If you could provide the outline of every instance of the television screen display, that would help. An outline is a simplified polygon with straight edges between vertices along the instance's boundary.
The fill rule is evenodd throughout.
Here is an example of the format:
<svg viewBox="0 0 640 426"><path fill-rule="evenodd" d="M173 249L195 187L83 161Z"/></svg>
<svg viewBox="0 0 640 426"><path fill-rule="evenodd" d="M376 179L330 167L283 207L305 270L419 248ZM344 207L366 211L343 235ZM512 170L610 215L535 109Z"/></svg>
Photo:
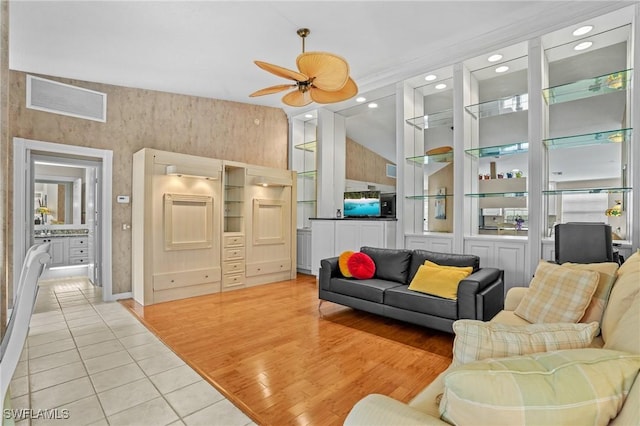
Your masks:
<svg viewBox="0 0 640 426"><path fill-rule="evenodd" d="M353 191L353 192L344 192L344 217L379 217L381 213L380 191Z"/></svg>

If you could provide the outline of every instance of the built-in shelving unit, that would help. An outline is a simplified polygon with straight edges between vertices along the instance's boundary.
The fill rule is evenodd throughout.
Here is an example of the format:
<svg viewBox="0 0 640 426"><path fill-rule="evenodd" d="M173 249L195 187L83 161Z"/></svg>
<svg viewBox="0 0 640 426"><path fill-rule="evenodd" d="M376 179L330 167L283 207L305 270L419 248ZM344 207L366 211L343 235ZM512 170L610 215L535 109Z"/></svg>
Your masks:
<svg viewBox="0 0 640 426"><path fill-rule="evenodd" d="M417 117L407 119L406 122L411 125L420 130L433 128L445 126L449 127L453 125L453 108L445 110L427 114Z"/></svg>
<svg viewBox="0 0 640 426"><path fill-rule="evenodd" d="M475 118L486 118L528 110L528 94L524 93L524 94L515 95L488 101L477 104L466 106L465 110Z"/></svg>
<svg viewBox="0 0 640 426"><path fill-rule="evenodd" d="M245 169L228 165L225 165L224 170L224 232L244 232L244 199L245 177Z"/></svg>
<svg viewBox="0 0 640 426"><path fill-rule="evenodd" d="M629 69L580 80L570 83L547 88L543 90L543 95L548 105L550 105L582 99L625 90L630 87L632 73L632 69Z"/></svg>

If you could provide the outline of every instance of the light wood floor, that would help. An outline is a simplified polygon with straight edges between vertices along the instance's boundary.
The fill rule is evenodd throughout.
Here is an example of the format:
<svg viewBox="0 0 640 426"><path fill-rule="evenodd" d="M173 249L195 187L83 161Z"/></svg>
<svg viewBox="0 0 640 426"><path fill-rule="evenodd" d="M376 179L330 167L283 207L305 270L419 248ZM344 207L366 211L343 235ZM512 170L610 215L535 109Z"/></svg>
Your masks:
<svg viewBox="0 0 640 426"><path fill-rule="evenodd" d="M448 366L451 360L453 335L380 317L327 302L319 310L316 277L299 274L297 279L240 290L143 307L131 300L122 302L133 312L174 351L259 425L340 425L355 402L368 394L379 393L407 402Z"/></svg>

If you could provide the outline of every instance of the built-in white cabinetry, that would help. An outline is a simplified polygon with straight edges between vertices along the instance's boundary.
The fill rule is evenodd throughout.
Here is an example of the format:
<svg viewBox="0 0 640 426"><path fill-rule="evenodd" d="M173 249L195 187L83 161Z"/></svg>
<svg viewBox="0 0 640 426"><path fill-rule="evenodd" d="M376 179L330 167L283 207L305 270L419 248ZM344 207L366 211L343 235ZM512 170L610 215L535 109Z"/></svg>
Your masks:
<svg viewBox="0 0 640 426"><path fill-rule="evenodd" d="M35 243L50 243L50 249L51 261L48 266L49 268L53 267L64 266L88 264L90 260L89 251L89 245L88 236L74 236L65 235L61 236L35 236Z"/></svg>
<svg viewBox="0 0 640 426"><path fill-rule="evenodd" d="M395 242L397 226L396 220L375 219L371 220L343 219L315 219L311 221L312 242L312 258L311 273L317 277L321 259L337 256L346 250L359 251L361 247L366 246L386 248L395 248Z"/></svg>
<svg viewBox="0 0 640 426"><path fill-rule="evenodd" d="M434 234L414 235L405 235L405 247L408 249L418 249L444 253L453 253L453 235L449 233L432 233Z"/></svg>
<svg viewBox="0 0 640 426"><path fill-rule="evenodd" d="M297 229L297 268L298 272L310 274L311 273L312 257L311 255L312 245L311 229L310 228L306 229Z"/></svg>
<svg viewBox="0 0 640 426"><path fill-rule="evenodd" d="M293 196L295 189L294 173L289 171L150 149L144 149L134 154L132 222L133 239L132 262L134 300L143 305L225 291L294 278L296 257L294 232L295 204Z"/></svg>
<svg viewBox="0 0 640 426"><path fill-rule="evenodd" d="M527 286L531 278L528 274L527 263L527 240L519 237L510 237L494 238L477 236L466 238L464 245L464 253L480 256L480 267L493 267L505 270L505 293L509 288L523 286Z"/></svg>

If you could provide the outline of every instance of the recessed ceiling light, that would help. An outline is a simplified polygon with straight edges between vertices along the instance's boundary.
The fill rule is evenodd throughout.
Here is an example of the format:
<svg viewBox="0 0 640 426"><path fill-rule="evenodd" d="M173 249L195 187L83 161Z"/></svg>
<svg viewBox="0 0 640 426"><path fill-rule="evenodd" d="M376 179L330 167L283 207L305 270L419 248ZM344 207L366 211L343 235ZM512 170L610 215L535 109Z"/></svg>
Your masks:
<svg viewBox="0 0 640 426"><path fill-rule="evenodd" d="M305 114L305 118L313 118L313 115L308 113L309 114Z"/></svg>
<svg viewBox="0 0 640 426"><path fill-rule="evenodd" d="M593 28L593 26L591 25L587 25L578 28L575 30L574 30L572 34L575 36L579 36L584 35L590 32Z"/></svg>
<svg viewBox="0 0 640 426"><path fill-rule="evenodd" d="M585 41L587 42L582 42L574 46L574 50L579 51L584 50L589 48L594 44L590 41Z"/></svg>
<svg viewBox="0 0 640 426"><path fill-rule="evenodd" d="M368 106L370 108L377 108L378 106L378 104L373 102L371 103L369 103Z"/></svg>
<svg viewBox="0 0 640 426"><path fill-rule="evenodd" d="M436 75L432 74L425 76L425 80L428 81L432 81L436 79L437 77Z"/></svg>
<svg viewBox="0 0 640 426"><path fill-rule="evenodd" d="M505 72L509 70L509 67L507 66L500 66L495 69L495 72L500 73L501 73Z"/></svg>
<svg viewBox="0 0 640 426"><path fill-rule="evenodd" d="M366 101L366 98L364 97L358 97L357 99L356 97L356 102L361 103Z"/></svg>
<svg viewBox="0 0 640 426"><path fill-rule="evenodd" d="M437 85L436 84L435 89L440 90L441 90L447 87L447 85L443 83L441 83Z"/></svg>
<svg viewBox="0 0 640 426"><path fill-rule="evenodd" d="M494 62L498 61L504 57L500 54L495 54L488 57L488 59L489 62Z"/></svg>

